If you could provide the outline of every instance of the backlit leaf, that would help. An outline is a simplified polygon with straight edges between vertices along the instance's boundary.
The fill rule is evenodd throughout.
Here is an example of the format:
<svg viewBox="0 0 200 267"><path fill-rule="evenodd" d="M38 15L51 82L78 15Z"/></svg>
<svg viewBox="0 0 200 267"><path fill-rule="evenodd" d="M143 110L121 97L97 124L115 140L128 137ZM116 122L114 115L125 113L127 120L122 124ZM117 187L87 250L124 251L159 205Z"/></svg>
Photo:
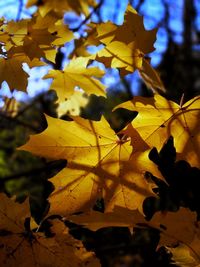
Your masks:
<svg viewBox="0 0 200 267"><path fill-rule="evenodd" d="M104 71L96 67L87 67L89 59L88 58L78 57L80 58L72 59L70 62L64 69L63 71L57 70L50 70L48 74L43 77L46 78L54 78L50 88L56 90L60 102L65 101L68 97L72 95L74 92L75 87L79 87L79 88L84 90L85 92L89 94L93 93L99 95L105 95L105 86L96 78L100 78L104 75Z"/></svg>
<svg viewBox="0 0 200 267"><path fill-rule="evenodd" d="M198 96L190 100L181 106L158 95L156 95L152 98L136 97L131 101L129 101L118 106L132 110L138 111L139 113L135 120L132 123L132 128L128 127L125 131L126 134L132 137L132 140L135 138L136 142L132 141L133 147L134 150L141 150L143 147L137 145L137 137L135 134L135 129L139 135L150 147L155 146L159 151L163 144L170 136L174 136L174 143L178 154L176 158L187 160L192 165L198 167L200 166L200 150L199 146L200 142L200 126L198 122L200 111L200 97Z"/></svg>
<svg viewBox="0 0 200 267"><path fill-rule="evenodd" d="M31 136L29 142L20 148L41 156L56 159L68 159L67 169L66 167L51 180L55 186L55 190L50 197L51 208L50 212L58 214L66 214L91 208L97 199L103 197L105 202L107 211L112 210L116 205L132 209L142 208L142 203L145 197L153 194L150 186L143 176L143 169L145 172L144 161L149 161L147 154L137 158L139 162L135 165L128 161L132 150L128 140L125 136L120 140L104 119L99 122L94 122L75 117L73 122L69 122L56 119L47 116L48 128L40 134ZM157 168L153 165L155 173Z"/></svg>

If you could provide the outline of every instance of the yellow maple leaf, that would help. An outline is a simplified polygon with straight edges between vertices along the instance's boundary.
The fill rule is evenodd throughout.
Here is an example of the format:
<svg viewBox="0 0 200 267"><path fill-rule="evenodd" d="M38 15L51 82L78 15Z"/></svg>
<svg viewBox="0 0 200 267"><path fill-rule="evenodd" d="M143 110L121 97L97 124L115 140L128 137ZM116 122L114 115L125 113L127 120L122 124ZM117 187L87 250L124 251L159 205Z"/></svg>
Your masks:
<svg viewBox="0 0 200 267"><path fill-rule="evenodd" d="M74 53L81 56L87 55L86 47L89 45L95 45L104 44L104 48L97 53L96 60L104 63L106 67L116 68L120 68L120 74L123 76L132 72L138 69L147 86L155 90L165 91L164 85L160 79L158 74L144 57L144 55L155 50L153 45L156 39L157 29L146 31L143 24L143 19L129 4L125 13L124 23L122 25L118 26L110 22L96 24L91 22L88 26L89 28L87 31L88 36L82 42L77 42Z"/></svg>
<svg viewBox="0 0 200 267"><path fill-rule="evenodd" d="M180 244L188 254L192 251L199 260L199 253L200 235L199 228L197 224L196 213L191 211L186 208L181 208L176 212L157 212L149 222L136 210L132 211L122 207L115 206L112 212L104 213L99 212L95 211L91 211L87 213L79 215L73 215L65 218L67 220L79 224L94 231L104 227L127 227L131 228L138 227L149 227L156 229L160 232L161 237L159 242L159 246L174 246ZM196 262L195 259L188 255L186 255L189 260ZM171 249L172 252L175 249Z"/></svg>
<svg viewBox="0 0 200 267"><path fill-rule="evenodd" d="M96 67L87 67L90 58L78 57L80 58L72 59L70 62L64 69L63 71L57 70L50 70L48 74L44 76L44 79L49 78L54 78L50 88L56 90L58 97L59 101L63 102L73 93L76 86L84 90L89 94L93 93L99 95L105 95L105 86L96 78L100 78L104 75L104 71Z"/></svg>
<svg viewBox="0 0 200 267"><path fill-rule="evenodd" d="M192 212L187 208L181 208L175 212L156 212L151 220L147 224L151 227L158 229L161 232L160 237L159 246L176 246L179 244L186 246L191 249L200 262L200 252L199 248L200 242L200 235L199 226L197 220L196 212Z"/></svg>
<svg viewBox="0 0 200 267"><path fill-rule="evenodd" d="M113 41L117 41L122 42L126 44L133 42L135 43L135 47L140 50L144 54L150 53L155 50L153 45L156 39L157 29L152 30L148 31L144 29L143 18L139 15L138 15L135 9L129 4L125 13L124 21L122 25L116 25L109 21L105 23L101 23L97 24L93 23L88 24L89 28L87 31L88 33L88 38L86 38L86 45L91 44L89 45L97 44L97 41L106 45Z"/></svg>
<svg viewBox="0 0 200 267"><path fill-rule="evenodd" d="M54 233L54 236L48 238L42 233L32 231L24 226L25 218L26 216L30 216L29 210L28 200L22 204L17 203L7 197L1 193L0 196L0 259L0 266L11 266L9 267L20 266L24 267L33 266L56 266L54 267L89 266L100 267L99 261L95 258L93 253L87 252L80 241L76 240L71 236L69 234L67 229L64 224L58 221L53 222L52 232Z"/></svg>
<svg viewBox="0 0 200 267"><path fill-rule="evenodd" d="M10 21L8 24L1 27L3 34L0 35L0 39L4 44L6 51L8 51L13 48L21 49L21 52L24 52L31 59L44 57L53 62L55 62L56 46L60 46L74 38L73 34L58 16L57 16L52 12L44 17L37 14L32 17L32 19L28 19L22 20L18 22Z"/></svg>
<svg viewBox="0 0 200 267"><path fill-rule="evenodd" d="M198 96L190 100L183 105L179 105L173 102L168 100L161 96L157 95L151 98L138 97L134 97L132 101L125 102L117 107L125 108L139 112L135 120L131 123L132 127L129 126L124 132L131 137L134 151L141 150L141 145L137 143L137 136L135 135L136 131L139 135L150 147L155 146L159 151L163 144L170 136L174 136L174 143L177 153L177 159L183 159L188 161L193 166L200 167L200 151L199 147L200 139L200 126L198 122L200 111L200 97Z"/></svg>
<svg viewBox="0 0 200 267"><path fill-rule="evenodd" d="M65 101L58 104L57 113L58 113L58 117L60 117L64 115L73 116L79 116L81 111L81 108L85 107L88 104L89 100L88 96L83 92L81 91L75 91L69 99Z"/></svg>
<svg viewBox="0 0 200 267"><path fill-rule="evenodd" d="M10 37L10 41L11 41L16 45L18 46L23 44L23 40L25 36L26 36L28 31L27 29L27 25L30 20L29 19L25 19L17 22L13 21L8 22L8 24L3 27L3 31L6 33L8 33Z"/></svg>
<svg viewBox="0 0 200 267"><path fill-rule="evenodd" d="M51 42L51 45L55 45L58 46L62 45L67 42L71 41L74 37L73 33L70 31L67 25L65 25L63 19L60 19L60 18L54 11L50 12L44 17L43 18L40 14L36 13L34 24L32 24L32 28L35 30L42 30L46 29L50 35L55 37L55 40Z"/></svg>
<svg viewBox="0 0 200 267"><path fill-rule="evenodd" d="M21 147L20 149L29 151L40 156L57 159L67 159L68 163L66 167L51 180L55 186L55 190L51 195L49 199L51 204L50 213L63 214L65 215L77 211L90 209L99 197L103 197L105 201L107 211L112 210L115 205L121 206L131 209L142 209L143 200L149 195L154 195L149 184L143 177L145 169L144 164L146 160L154 168L150 170L159 177L156 166L148 159L148 155L144 153L139 155L130 162L128 161L132 150L128 140L125 136L120 140L104 119L99 122L94 122L75 117L73 122L64 121L46 116L48 124L48 128L40 134L31 136L27 144ZM132 164L134 160L137 164Z"/></svg>
<svg viewBox="0 0 200 267"><path fill-rule="evenodd" d="M135 71L135 69L139 69L142 67L143 55L135 46L135 43L133 42L127 45L124 42L114 41L107 45L101 50L97 53L97 57L96 59L97 61L101 61L107 67L115 68L119 68L122 75L124 75Z"/></svg>

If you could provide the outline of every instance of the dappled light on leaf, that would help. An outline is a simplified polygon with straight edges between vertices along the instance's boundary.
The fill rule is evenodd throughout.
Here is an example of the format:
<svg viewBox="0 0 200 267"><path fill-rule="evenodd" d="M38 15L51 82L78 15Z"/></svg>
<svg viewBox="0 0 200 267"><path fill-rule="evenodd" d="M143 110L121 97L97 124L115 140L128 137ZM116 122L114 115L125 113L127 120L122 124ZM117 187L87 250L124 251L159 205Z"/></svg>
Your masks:
<svg viewBox="0 0 200 267"><path fill-rule="evenodd" d="M199 148L200 140L199 132L200 128L198 121L200 110L199 106L200 102L200 97L198 96L181 106L158 95L156 95L152 98L136 97L131 101L126 102L117 106L140 112L132 124L133 129L137 131L141 138L150 146L154 146L160 150L164 141L172 135L174 138L174 144L178 154L176 158L186 160L193 166L200 167L200 146ZM134 132L133 134L129 128L123 132L133 137L134 139ZM141 146L134 145L133 150L140 150Z"/></svg>
<svg viewBox="0 0 200 267"><path fill-rule="evenodd" d="M128 160L131 154L132 149L126 137L119 139L103 117L100 122L94 122L75 117L73 122L67 122L49 117L47 117L48 127L43 133L31 137L28 143L20 148L41 156L57 159L64 158L68 160L67 168L64 169L51 180L56 189L49 198L51 205L50 212L66 214L90 208L98 197L103 197L106 205L106 210L111 210L116 205L133 209L141 208L144 198L153 194L143 176L143 172L139 166L135 168Z"/></svg>

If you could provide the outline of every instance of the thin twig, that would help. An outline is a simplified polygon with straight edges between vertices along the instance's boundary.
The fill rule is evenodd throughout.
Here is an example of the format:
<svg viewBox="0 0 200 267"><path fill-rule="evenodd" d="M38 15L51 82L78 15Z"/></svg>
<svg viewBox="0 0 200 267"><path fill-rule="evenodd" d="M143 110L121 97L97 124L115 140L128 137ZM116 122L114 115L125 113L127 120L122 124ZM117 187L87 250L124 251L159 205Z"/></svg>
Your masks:
<svg viewBox="0 0 200 267"><path fill-rule="evenodd" d="M19 4L18 13L17 14L16 21L19 21L20 20L23 7L23 0L19 0Z"/></svg>
<svg viewBox="0 0 200 267"><path fill-rule="evenodd" d="M23 126L30 129L35 132L38 132L38 128L37 128L32 125L22 121L14 117L9 116L3 113L0 113L0 117L1 117L6 120L14 122Z"/></svg>
<svg viewBox="0 0 200 267"><path fill-rule="evenodd" d="M42 167L31 169L27 171L25 171L18 173L12 174L8 176L3 177L1 178L1 182L9 181L10 180L17 179L23 176L27 176L32 175L30 176L37 175L43 172L48 173L56 169L60 170L67 166L67 160L62 159L64 160L62 160L56 160L46 163L46 165Z"/></svg>
<svg viewBox="0 0 200 267"><path fill-rule="evenodd" d="M86 17L80 24L78 24L80 25L75 28L69 29L74 32L80 31L79 30L80 28L87 23L87 21L91 18L94 13L96 13L96 11L100 8L103 3L103 0L101 0L98 5L96 5L92 11L93 12L89 12L91 13L87 16Z"/></svg>

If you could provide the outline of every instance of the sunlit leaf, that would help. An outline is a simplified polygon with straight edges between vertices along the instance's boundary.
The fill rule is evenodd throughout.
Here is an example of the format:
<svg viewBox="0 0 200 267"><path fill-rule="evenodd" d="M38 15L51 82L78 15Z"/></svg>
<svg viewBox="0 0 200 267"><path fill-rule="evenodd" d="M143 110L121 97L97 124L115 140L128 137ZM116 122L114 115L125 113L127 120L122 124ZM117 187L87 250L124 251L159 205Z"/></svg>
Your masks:
<svg viewBox="0 0 200 267"><path fill-rule="evenodd" d="M153 194L151 187L143 177L145 169L144 165L145 161L150 161L147 154L136 157L139 163L134 166L133 161L128 162L132 149L128 140L125 136L120 139L109 126L107 122L103 119L99 122L94 122L75 117L73 122L68 122L52 118L47 116L48 128L40 134L31 136L29 142L20 148L41 156L50 158L59 159L63 158L68 160L67 168L64 169L51 180L55 186L55 190L50 197L51 208L51 212L60 214L65 214L87 209L92 207L97 199L103 197L105 201L107 211L111 210L116 205L133 209L142 208L142 203L145 197ZM157 168L153 165L155 173Z"/></svg>
<svg viewBox="0 0 200 267"><path fill-rule="evenodd" d="M135 131L150 147L155 146L159 151L163 144L170 136L174 136L174 143L178 154L176 159L183 159L188 161L192 165L198 167L200 166L200 150L199 146L200 142L200 127L198 121L200 110L200 97L198 96L190 100L181 106L158 95L156 95L152 98L136 97L131 101L129 101L118 106L132 110L138 111L139 113L135 120L131 123L132 127L129 126L125 132L128 135L132 137L132 144L135 151L142 149L140 143L137 145L137 136L135 135Z"/></svg>
<svg viewBox="0 0 200 267"><path fill-rule="evenodd" d="M96 67L88 67L87 69L88 62L90 58L78 57L80 58L72 59L70 62L64 69L63 71L57 70L50 70L48 74L43 77L46 78L54 78L50 88L56 90L58 97L61 102L65 101L68 97L72 95L74 92L75 87L79 87L79 88L84 90L85 92L89 94L93 93L99 95L105 95L105 87L98 79L104 75L104 71Z"/></svg>

